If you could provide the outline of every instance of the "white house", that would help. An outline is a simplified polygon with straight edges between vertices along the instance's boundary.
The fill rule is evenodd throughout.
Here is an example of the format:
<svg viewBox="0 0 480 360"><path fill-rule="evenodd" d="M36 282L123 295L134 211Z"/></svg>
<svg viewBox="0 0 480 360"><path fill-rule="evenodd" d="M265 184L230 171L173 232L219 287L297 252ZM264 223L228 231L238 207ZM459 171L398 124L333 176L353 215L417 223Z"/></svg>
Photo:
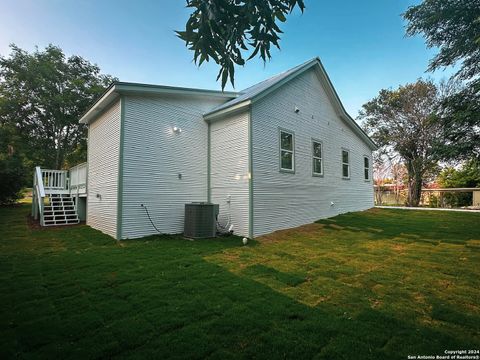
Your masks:
<svg viewBox="0 0 480 360"><path fill-rule="evenodd" d="M316 58L238 93L118 82L112 85L79 121L88 125L88 153L86 190L82 194L86 200L86 224L118 239L137 238L157 233L156 227L161 233L179 233L183 232L184 206L188 202L209 201L220 205L220 222L231 221L237 235L254 237L280 229L293 227L342 213L367 209L373 206L373 189L371 170L371 153L377 146L346 112L319 59ZM76 197L77 208L82 205L82 196Z"/></svg>

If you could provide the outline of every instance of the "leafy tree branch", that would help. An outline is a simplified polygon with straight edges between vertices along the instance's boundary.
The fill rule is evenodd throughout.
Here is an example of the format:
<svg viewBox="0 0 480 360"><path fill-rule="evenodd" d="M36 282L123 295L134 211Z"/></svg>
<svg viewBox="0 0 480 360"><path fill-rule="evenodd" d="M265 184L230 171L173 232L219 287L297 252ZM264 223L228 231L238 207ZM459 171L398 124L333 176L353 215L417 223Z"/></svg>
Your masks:
<svg viewBox="0 0 480 360"><path fill-rule="evenodd" d="M281 31L277 22L286 22L286 16L297 7L303 12L305 6L303 0L187 0L187 7L193 9L184 30L176 32L179 38L183 40L188 48L194 52L193 59L200 67L203 62L211 59L221 66L216 80L221 79L221 85L224 90L228 79L234 87L234 79L235 65L243 65L258 54L263 61L271 58L271 46L280 47L279 43ZM250 50L250 54L245 60L244 53Z"/></svg>

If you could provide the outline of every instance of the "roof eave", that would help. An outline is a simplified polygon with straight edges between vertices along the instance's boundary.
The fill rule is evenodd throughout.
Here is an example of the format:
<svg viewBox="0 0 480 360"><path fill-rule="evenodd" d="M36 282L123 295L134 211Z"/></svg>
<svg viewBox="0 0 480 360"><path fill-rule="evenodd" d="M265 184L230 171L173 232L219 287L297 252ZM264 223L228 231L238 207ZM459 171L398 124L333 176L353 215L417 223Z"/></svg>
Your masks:
<svg viewBox="0 0 480 360"><path fill-rule="evenodd" d="M176 87L161 85L155 85L135 83L117 82L115 86L118 92L126 93L145 94L159 94L201 96L205 96L223 98L227 98L231 99L238 96L237 92L222 91L203 89Z"/></svg>
<svg viewBox="0 0 480 360"><path fill-rule="evenodd" d="M251 105L252 101L251 100L247 100L240 103L234 105L227 108L223 109L213 112L205 114L204 115L204 120L208 122L211 122L228 115L234 114L234 113L245 110L246 109Z"/></svg>
<svg viewBox="0 0 480 360"><path fill-rule="evenodd" d="M80 119L79 122L83 124L88 124L93 120L104 110L114 102L121 94L130 95L167 95L200 96L204 96L216 98L231 99L237 97L239 93L233 92L224 92L211 90L175 87L159 85L139 84L135 83L115 82L110 85L106 90L93 104Z"/></svg>
<svg viewBox="0 0 480 360"><path fill-rule="evenodd" d="M78 123L84 124L88 124L97 116L111 104L120 96L116 91L115 87L115 83L112 83L106 90L92 105L84 114L80 119Z"/></svg>

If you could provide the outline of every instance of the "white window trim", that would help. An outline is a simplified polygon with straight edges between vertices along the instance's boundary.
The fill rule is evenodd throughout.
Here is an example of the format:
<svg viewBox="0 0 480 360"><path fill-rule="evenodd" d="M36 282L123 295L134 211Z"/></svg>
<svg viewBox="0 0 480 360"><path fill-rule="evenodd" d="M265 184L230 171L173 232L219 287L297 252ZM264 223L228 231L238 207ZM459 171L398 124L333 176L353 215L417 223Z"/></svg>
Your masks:
<svg viewBox="0 0 480 360"><path fill-rule="evenodd" d="M324 161L323 159L324 155L323 146L323 142L317 139L313 138L311 140L311 145L312 159L311 163L312 167L312 176L319 177L323 177L324 175ZM314 144L316 143L320 144L321 153L321 157L318 157L314 155ZM319 173L315 172L315 170L314 163L315 159L319 159L321 164L321 172Z"/></svg>
<svg viewBox="0 0 480 360"><path fill-rule="evenodd" d="M293 131L282 128L279 128L278 134L279 144L279 170L280 172L289 173L295 173L295 134ZM286 133L292 135L292 150L282 149L281 138L282 131L284 133ZM282 151L284 152L288 152L292 153L292 167L291 169L282 167Z"/></svg>
<svg viewBox="0 0 480 360"><path fill-rule="evenodd" d="M350 152L348 149L342 148L341 151L341 171L342 179L349 180L351 177L351 170L350 163L351 161L350 156ZM343 153L344 151L347 152L348 156L348 162L346 163L343 162ZM343 166L346 165L348 166L348 176L344 176L343 173Z"/></svg>
<svg viewBox="0 0 480 360"><path fill-rule="evenodd" d="M363 162L364 161L363 165L364 171L364 181L369 182L371 178L371 174L370 170L371 166L371 160L369 156L365 155L364 154L364 158ZM368 170L368 178L365 178L365 170ZM365 159L369 160L368 161L368 167L365 167Z"/></svg>

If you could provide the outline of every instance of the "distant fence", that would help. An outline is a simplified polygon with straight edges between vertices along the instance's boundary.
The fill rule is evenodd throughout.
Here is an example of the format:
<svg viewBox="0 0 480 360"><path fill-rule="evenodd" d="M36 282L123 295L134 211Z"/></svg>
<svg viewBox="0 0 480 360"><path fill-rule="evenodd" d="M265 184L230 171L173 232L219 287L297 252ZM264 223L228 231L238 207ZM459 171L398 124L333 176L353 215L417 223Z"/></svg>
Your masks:
<svg viewBox="0 0 480 360"><path fill-rule="evenodd" d="M420 206L436 208L463 208L480 209L480 188L423 188L421 195ZM393 186L379 186L375 185L375 205L405 205L407 198L407 189Z"/></svg>

